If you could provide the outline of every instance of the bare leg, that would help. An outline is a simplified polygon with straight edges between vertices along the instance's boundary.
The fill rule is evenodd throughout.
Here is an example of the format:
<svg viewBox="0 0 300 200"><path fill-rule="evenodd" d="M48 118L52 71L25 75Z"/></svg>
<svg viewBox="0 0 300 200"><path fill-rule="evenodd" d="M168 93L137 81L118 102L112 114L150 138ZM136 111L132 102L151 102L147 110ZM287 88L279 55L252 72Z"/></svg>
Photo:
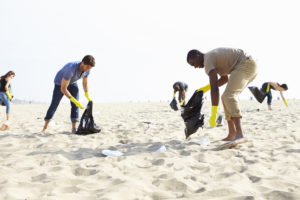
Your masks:
<svg viewBox="0 0 300 200"><path fill-rule="evenodd" d="M231 141L235 139L237 131L236 130L235 124L234 124L233 120L227 120L228 128L228 132L229 132L227 137L222 140L225 141Z"/></svg>
<svg viewBox="0 0 300 200"><path fill-rule="evenodd" d="M7 120L9 120L9 114L6 115Z"/></svg>
<svg viewBox="0 0 300 200"><path fill-rule="evenodd" d="M272 110L271 105L268 105L268 110Z"/></svg>
<svg viewBox="0 0 300 200"><path fill-rule="evenodd" d="M76 122L72 122L72 133L75 134L76 132L77 123Z"/></svg>
<svg viewBox="0 0 300 200"><path fill-rule="evenodd" d="M45 122L42 132L45 132L48 127L50 120L49 121L45 121Z"/></svg>
<svg viewBox="0 0 300 200"><path fill-rule="evenodd" d="M244 137L243 134L242 128L241 127L240 118L238 117L233 117L232 120L235 126L236 130L236 134L234 139L239 139Z"/></svg>

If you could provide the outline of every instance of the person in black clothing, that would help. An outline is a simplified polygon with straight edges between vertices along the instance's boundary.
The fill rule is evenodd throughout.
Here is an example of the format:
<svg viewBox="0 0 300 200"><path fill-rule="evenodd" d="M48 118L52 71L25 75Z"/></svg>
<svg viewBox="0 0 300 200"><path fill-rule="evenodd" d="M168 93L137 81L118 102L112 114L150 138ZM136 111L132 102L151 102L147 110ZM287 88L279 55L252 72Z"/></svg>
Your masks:
<svg viewBox="0 0 300 200"><path fill-rule="evenodd" d="M184 106L185 104L186 93L188 88L188 85L186 83L179 81L178 81L174 83L173 86L174 92L173 90L173 94L174 98L177 92L179 93L178 99L180 106Z"/></svg>

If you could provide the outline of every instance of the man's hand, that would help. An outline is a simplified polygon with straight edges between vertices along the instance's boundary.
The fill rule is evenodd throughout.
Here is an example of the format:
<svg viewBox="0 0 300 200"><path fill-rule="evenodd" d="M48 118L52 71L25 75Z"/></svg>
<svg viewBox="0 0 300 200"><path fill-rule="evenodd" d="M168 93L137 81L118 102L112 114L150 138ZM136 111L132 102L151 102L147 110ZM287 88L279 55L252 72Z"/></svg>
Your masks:
<svg viewBox="0 0 300 200"><path fill-rule="evenodd" d="M207 85L196 90L198 92L202 91L204 93L210 90L210 84Z"/></svg>
<svg viewBox="0 0 300 200"><path fill-rule="evenodd" d="M179 103L181 107L185 106L185 100L181 100Z"/></svg>
<svg viewBox="0 0 300 200"><path fill-rule="evenodd" d="M78 101L73 97L72 98L71 96L70 101L75 104L75 106L81 109L83 109L84 108L80 102Z"/></svg>
<svg viewBox="0 0 300 200"><path fill-rule="evenodd" d="M211 111L211 116L209 120L210 127L216 127L217 123L216 123L218 111L218 106L212 106Z"/></svg>
<svg viewBox="0 0 300 200"><path fill-rule="evenodd" d="M283 100L283 101L286 107L288 107L288 103L286 99Z"/></svg>
<svg viewBox="0 0 300 200"><path fill-rule="evenodd" d="M90 97L89 98L89 93L87 92L85 92L85 96L86 98L89 102L92 101Z"/></svg>

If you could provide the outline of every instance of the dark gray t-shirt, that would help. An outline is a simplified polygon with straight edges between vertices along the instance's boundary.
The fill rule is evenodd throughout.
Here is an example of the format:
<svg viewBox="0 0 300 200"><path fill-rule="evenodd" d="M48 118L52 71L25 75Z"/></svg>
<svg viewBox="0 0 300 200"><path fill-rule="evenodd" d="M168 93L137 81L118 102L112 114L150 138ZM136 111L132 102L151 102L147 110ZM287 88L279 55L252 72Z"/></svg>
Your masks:
<svg viewBox="0 0 300 200"><path fill-rule="evenodd" d="M180 91L184 91L182 90L186 91L188 89L188 85L186 83L179 81L178 81L173 84L173 88L175 91L175 86L178 85L180 89Z"/></svg>

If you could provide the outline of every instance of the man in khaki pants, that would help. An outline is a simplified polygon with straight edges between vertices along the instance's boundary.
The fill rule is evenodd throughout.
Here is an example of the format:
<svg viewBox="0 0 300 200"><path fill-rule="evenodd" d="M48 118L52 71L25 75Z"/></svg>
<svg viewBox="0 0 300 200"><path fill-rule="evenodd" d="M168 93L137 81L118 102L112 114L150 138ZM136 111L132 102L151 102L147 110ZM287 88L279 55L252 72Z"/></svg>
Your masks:
<svg viewBox="0 0 300 200"><path fill-rule="evenodd" d="M226 88L222 96L222 101L226 118L228 125L228 136L222 140L227 141L232 141L238 139L243 138L243 133L240 121L242 117L239 107L237 97L256 76L257 74L257 69L256 64L253 59L245 54L243 50L230 48L218 48L204 54L197 50L189 50L187 57L187 62L192 66L196 68L203 68L210 79L210 83L211 84L199 89L205 92L211 89L211 99L212 103L211 116L209 122L211 127L215 128L219 102L219 87L227 83ZM218 74L220 77L218 80Z"/></svg>

